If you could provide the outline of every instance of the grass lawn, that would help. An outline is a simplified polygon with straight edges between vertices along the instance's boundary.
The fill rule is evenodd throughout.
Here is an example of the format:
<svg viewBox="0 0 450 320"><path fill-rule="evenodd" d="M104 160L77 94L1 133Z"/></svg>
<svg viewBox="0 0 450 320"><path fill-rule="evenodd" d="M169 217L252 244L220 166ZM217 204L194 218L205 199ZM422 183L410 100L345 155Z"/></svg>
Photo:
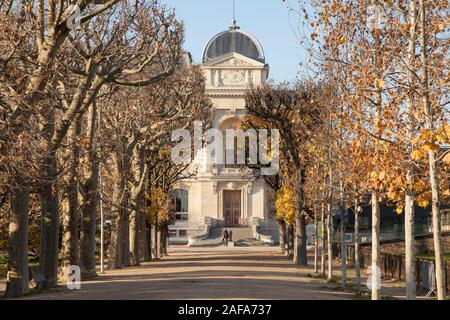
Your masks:
<svg viewBox="0 0 450 320"><path fill-rule="evenodd" d="M371 293L369 292L364 292L360 294L355 294L354 298L357 300L371 300ZM382 295L381 298L381 300L398 300L394 297L385 295Z"/></svg>
<svg viewBox="0 0 450 320"><path fill-rule="evenodd" d="M6 277L7 269L7 257L4 255L0 255L0 278L4 278Z"/></svg>
<svg viewBox="0 0 450 320"><path fill-rule="evenodd" d="M6 264L0 264L0 279L2 278L6 278L7 271L7 267Z"/></svg>
<svg viewBox="0 0 450 320"><path fill-rule="evenodd" d="M2 278L6 278L7 272L7 256L5 255L0 255L0 279ZM29 256L29 266L37 266L38 264L38 260L35 258L37 257Z"/></svg>

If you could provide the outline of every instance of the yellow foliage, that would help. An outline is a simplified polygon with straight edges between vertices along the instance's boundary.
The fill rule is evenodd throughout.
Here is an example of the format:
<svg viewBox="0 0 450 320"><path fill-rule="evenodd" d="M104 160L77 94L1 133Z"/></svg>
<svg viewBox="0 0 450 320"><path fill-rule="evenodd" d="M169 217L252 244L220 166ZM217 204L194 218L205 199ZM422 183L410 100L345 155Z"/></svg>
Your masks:
<svg viewBox="0 0 450 320"><path fill-rule="evenodd" d="M419 144L419 143L421 140L421 136L418 136L416 137L411 141L413 145L415 145Z"/></svg>
<svg viewBox="0 0 450 320"><path fill-rule="evenodd" d="M414 150L411 154L411 159L415 161L417 161L421 160L426 157L426 153L422 150Z"/></svg>
<svg viewBox="0 0 450 320"><path fill-rule="evenodd" d="M385 81L382 79L378 78L377 81L378 88L384 88L385 86Z"/></svg>
<svg viewBox="0 0 450 320"><path fill-rule="evenodd" d="M285 185L279 190L277 194L276 205L277 218L280 220L285 220L287 223L292 224L294 220L295 216L295 196L294 191L290 187Z"/></svg>
<svg viewBox="0 0 450 320"><path fill-rule="evenodd" d="M437 134L436 137L437 141L439 141L441 143L447 143L449 139L443 134Z"/></svg>
<svg viewBox="0 0 450 320"><path fill-rule="evenodd" d="M446 138L450 138L450 125L445 125L444 128L443 132L445 132L445 135L448 137Z"/></svg>
<svg viewBox="0 0 450 320"><path fill-rule="evenodd" d="M152 189L151 193L146 195L148 200L150 200L151 204L147 209L148 219L153 222L157 220L160 221L164 221L169 219L168 215L169 209L168 196L166 192L160 188Z"/></svg>
<svg viewBox="0 0 450 320"><path fill-rule="evenodd" d="M428 206L429 205L429 201L427 200L421 200L423 201L419 201L418 204L419 206L424 208Z"/></svg>
<svg viewBox="0 0 450 320"><path fill-rule="evenodd" d="M420 136L422 140L432 140L433 136L433 131L429 129L423 129L422 131L421 129L421 134Z"/></svg>
<svg viewBox="0 0 450 320"><path fill-rule="evenodd" d="M403 210L403 206L402 205L398 205L396 209L396 213L398 214L402 214Z"/></svg>
<svg viewBox="0 0 450 320"><path fill-rule="evenodd" d="M450 166L450 153L447 153L444 157L442 161L443 161L443 163L449 166Z"/></svg>
<svg viewBox="0 0 450 320"><path fill-rule="evenodd" d="M398 200L396 201L402 200L402 198L400 194L396 192L388 192L388 195L387 193L388 198L394 200Z"/></svg>
<svg viewBox="0 0 450 320"><path fill-rule="evenodd" d="M427 151L427 152L431 150L434 151L439 151L440 147L437 145L429 141L426 141L423 145L423 150Z"/></svg>
<svg viewBox="0 0 450 320"><path fill-rule="evenodd" d="M378 177L378 173L376 171L372 171L371 173L370 171L370 177L371 179L376 180Z"/></svg>
<svg viewBox="0 0 450 320"><path fill-rule="evenodd" d="M395 180L395 183L398 185L404 185L406 182L406 180L404 176L403 175L399 175Z"/></svg>

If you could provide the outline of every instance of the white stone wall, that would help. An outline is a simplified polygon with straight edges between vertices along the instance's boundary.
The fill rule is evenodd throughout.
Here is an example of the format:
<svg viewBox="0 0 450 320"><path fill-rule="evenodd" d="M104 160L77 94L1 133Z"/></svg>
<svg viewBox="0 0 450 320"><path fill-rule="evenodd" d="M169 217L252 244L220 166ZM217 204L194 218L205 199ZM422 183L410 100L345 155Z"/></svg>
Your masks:
<svg viewBox="0 0 450 320"><path fill-rule="evenodd" d="M265 209L264 208L265 204L264 193L264 186L260 179L254 183L252 187L252 191L250 195L251 199L252 205L251 217L253 218L257 217L263 219L264 217L264 213Z"/></svg>

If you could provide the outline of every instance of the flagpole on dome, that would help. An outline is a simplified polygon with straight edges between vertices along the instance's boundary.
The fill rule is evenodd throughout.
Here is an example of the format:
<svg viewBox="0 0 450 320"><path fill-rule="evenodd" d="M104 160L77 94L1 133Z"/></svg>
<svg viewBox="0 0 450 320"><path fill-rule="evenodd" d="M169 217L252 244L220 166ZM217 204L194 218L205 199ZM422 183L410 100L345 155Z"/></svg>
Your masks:
<svg viewBox="0 0 450 320"><path fill-rule="evenodd" d="M236 30L240 28L237 26L236 15L236 9L235 0L233 0L233 16L232 25L230 26L230 30Z"/></svg>

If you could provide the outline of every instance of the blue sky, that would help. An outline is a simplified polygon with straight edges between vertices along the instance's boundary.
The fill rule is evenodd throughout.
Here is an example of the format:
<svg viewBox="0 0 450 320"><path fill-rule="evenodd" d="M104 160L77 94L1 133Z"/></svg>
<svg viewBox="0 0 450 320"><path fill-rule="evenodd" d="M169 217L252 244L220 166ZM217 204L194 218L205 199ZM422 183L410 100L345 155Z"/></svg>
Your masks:
<svg viewBox="0 0 450 320"><path fill-rule="evenodd" d="M270 66L270 78L277 82L294 80L296 78L301 60L305 60L306 54L299 45L293 29L295 17L290 16L286 3L295 5L296 0L289 0L285 3L281 0L236 0L236 18L241 30L251 33L260 41L265 51L266 61ZM160 2L176 9L177 18L184 22L186 31L184 49L191 52L195 63L200 63L203 49L208 41L216 34L227 29L230 25L232 20L232 0L161 0Z"/></svg>

